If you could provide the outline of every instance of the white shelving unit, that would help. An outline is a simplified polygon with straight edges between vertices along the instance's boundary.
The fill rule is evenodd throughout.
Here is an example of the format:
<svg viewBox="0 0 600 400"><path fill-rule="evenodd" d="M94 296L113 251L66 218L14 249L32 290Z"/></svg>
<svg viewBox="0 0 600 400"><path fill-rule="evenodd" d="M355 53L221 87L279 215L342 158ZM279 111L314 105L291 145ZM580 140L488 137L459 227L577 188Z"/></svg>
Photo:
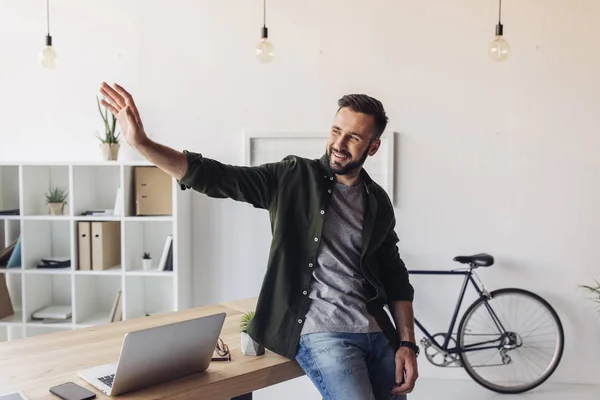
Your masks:
<svg viewBox="0 0 600 400"><path fill-rule="evenodd" d="M118 292L122 291L122 313L125 320L157 313L175 311L192 307L191 281L192 261L191 191L182 191L172 178L172 211L171 215L149 216L135 216L134 167L153 167L144 161L128 162L109 161L85 163L58 163L50 162L0 163L0 210L19 209L18 215L0 215L0 251L20 237L21 247L21 266L11 268L0 267L0 274L4 274L15 314L0 320L0 341L12 340L69 329L75 329L109 323L109 315ZM120 221L121 263L105 270L83 270L79 269L78 226L79 221ZM46 323L32 319L32 313L48 305L65 305L71 307L72 317L68 322ZM68 190L68 198L63 215L50 215L44 194L52 187L60 186ZM173 237L173 271L158 271L157 267L168 235ZM118 188L123 188L120 200L121 215L85 216L82 211L114 209ZM64 268L36 268L42 258L70 258L71 266ZM145 251L150 253L154 263L152 271L142 269L142 255Z"/></svg>

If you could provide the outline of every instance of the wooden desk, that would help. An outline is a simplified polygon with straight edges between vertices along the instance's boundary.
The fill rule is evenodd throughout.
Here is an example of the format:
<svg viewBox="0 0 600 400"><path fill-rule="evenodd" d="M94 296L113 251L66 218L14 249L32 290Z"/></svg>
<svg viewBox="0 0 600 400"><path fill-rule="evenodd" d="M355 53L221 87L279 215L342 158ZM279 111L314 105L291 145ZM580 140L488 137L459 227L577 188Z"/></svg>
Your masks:
<svg viewBox="0 0 600 400"><path fill-rule="evenodd" d="M59 399L48 391L50 387L65 382L72 381L96 393L98 399L111 399L78 376L77 372L83 369L116 361L126 332L222 312L227 313L221 336L230 349L232 361L216 361L204 372L119 396L124 399L185 399L220 400L243 395L262 388L304 375L297 363L267 350L263 356L245 356L240 352L239 319L245 311L255 308L256 298L242 300L102 325L0 343L0 392L10 389L20 390L30 399Z"/></svg>

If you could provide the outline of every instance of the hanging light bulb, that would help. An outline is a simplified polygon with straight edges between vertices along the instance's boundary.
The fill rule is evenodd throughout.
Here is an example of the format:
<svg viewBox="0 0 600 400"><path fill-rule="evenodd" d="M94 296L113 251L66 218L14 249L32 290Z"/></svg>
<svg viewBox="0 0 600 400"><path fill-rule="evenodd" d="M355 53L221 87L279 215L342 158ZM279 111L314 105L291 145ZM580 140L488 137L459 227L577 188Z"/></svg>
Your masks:
<svg viewBox="0 0 600 400"><path fill-rule="evenodd" d="M256 56L259 62L264 63L268 63L272 61L275 55L275 50L273 45L268 39L268 29L266 26L266 0L263 0L263 24L262 31L261 40L256 47Z"/></svg>
<svg viewBox="0 0 600 400"><path fill-rule="evenodd" d="M39 55L39 62L41 66L47 69L53 69L57 67L58 63L58 56L56 52L52 46L52 38L48 35L46 38L46 45L41 51Z"/></svg>
<svg viewBox="0 0 600 400"><path fill-rule="evenodd" d="M499 21L496 27L496 35L494 40L490 44L489 49L489 53L492 59L493 60L499 62L505 61L508 57L510 52L510 46L508 42L504 39L503 34L503 26L501 22L501 0L499 0Z"/></svg>
<svg viewBox="0 0 600 400"><path fill-rule="evenodd" d="M47 29L46 44L39 54L38 60L41 66L47 69L52 69L57 67L58 63L58 56L55 50L52 45L52 38L50 34L49 21L49 0L47 0Z"/></svg>

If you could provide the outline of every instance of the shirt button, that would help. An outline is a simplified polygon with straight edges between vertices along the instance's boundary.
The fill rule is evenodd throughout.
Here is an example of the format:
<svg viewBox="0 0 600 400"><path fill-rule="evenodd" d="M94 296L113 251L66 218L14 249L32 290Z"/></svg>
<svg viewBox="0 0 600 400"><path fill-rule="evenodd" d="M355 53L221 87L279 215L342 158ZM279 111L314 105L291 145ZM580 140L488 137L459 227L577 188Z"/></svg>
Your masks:
<svg viewBox="0 0 600 400"><path fill-rule="evenodd" d="M321 210L320 213L322 215L326 212L323 210Z"/></svg>
<svg viewBox="0 0 600 400"><path fill-rule="evenodd" d="M303 295L307 295L307 291L303 291Z"/></svg>
<svg viewBox="0 0 600 400"><path fill-rule="evenodd" d="M315 242L318 242L318 238L316 236L314 239Z"/></svg>
<svg viewBox="0 0 600 400"><path fill-rule="evenodd" d="M333 180L335 178L331 177L330 176L330 180Z"/></svg>
<svg viewBox="0 0 600 400"><path fill-rule="evenodd" d="M332 193L332 190L330 189L328 189L328 193Z"/></svg>
<svg viewBox="0 0 600 400"><path fill-rule="evenodd" d="M309 267L312 268L313 267L313 263L309 263Z"/></svg>
<svg viewBox="0 0 600 400"><path fill-rule="evenodd" d="M302 323L302 319L298 319L298 323L301 324Z"/></svg>

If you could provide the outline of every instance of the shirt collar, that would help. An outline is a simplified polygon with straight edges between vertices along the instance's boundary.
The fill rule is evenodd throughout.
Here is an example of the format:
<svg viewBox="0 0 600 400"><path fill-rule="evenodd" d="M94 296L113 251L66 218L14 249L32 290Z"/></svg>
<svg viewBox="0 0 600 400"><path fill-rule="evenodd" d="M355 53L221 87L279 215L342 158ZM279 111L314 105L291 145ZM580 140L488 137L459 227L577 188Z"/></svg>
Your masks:
<svg viewBox="0 0 600 400"><path fill-rule="evenodd" d="M361 178L367 192L367 194L371 194L373 187L373 182L371 178L367 172L364 167L361 170ZM324 171L327 175L327 177L333 177L335 174L330 167L328 162L328 158L325 152L322 157L319 159L319 163Z"/></svg>

